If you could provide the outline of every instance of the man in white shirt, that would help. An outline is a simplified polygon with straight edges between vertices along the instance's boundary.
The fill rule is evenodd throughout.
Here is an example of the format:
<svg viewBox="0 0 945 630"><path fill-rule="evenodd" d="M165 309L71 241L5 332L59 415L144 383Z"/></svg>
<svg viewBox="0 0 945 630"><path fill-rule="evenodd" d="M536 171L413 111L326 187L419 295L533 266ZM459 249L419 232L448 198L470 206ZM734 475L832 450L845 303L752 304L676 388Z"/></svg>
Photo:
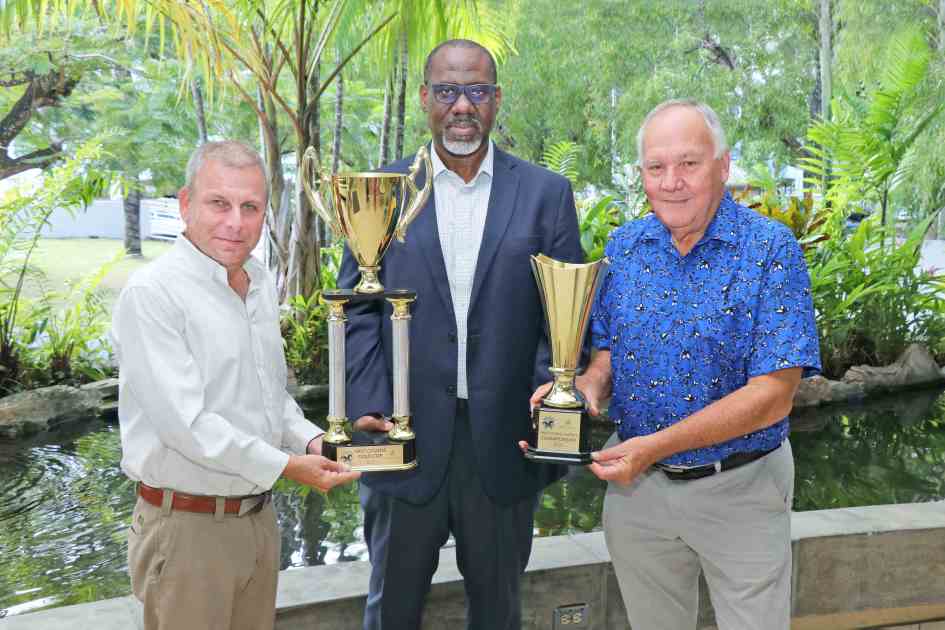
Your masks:
<svg viewBox="0 0 945 630"><path fill-rule="evenodd" d="M187 166L187 182L178 195L185 231L167 254L134 275L122 292L114 313L112 334L120 365L119 415L123 451L121 468L139 487L129 535L129 567L133 591L144 605L145 630L185 629L256 630L273 628L280 542L269 490L280 475L324 491L360 476L321 456L321 430L307 420L285 389L286 373L275 287L264 266L249 256L260 237L269 195L264 167L258 153L240 142L228 141L205 144L195 151Z"/></svg>

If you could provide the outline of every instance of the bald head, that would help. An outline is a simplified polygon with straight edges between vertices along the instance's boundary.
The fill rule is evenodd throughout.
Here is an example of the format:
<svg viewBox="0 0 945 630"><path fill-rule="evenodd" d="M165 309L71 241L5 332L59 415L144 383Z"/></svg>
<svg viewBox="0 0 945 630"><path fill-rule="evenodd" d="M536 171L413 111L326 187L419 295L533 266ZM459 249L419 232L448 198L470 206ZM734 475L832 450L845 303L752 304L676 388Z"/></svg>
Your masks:
<svg viewBox="0 0 945 630"><path fill-rule="evenodd" d="M459 48L476 49L480 51L487 59L492 83L497 83L497 68L495 60L492 54L483 46L475 41L464 39L451 39L443 42L436 46L429 54L426 60L424 70L424 83L429 83L434 60L443 49Z"/></svg>
<svg viewBox="0 0 945 630"><path fill-rule="evenodd" d="M694 99L673 99L662 102L652 109L643 120L636 137L638 166L644 163L644 137L647 129L655 118L668 110L680 108L691 110L700 116L711 139L713 146L713 157L720 158L728 149L725 133L718 116L710 106Z"/></svg>

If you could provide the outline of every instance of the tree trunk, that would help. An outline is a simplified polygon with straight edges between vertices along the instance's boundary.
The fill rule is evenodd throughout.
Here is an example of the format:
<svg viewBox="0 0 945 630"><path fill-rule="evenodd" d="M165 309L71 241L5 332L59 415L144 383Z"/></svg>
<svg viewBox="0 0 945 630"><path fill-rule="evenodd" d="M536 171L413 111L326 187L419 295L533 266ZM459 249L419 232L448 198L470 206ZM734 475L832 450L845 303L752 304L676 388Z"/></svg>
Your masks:
<svg viewBox="0 0 945 630"><path fill-rule="evenodd" d="M290 250L287 281L289 295L311 296L320 286L320 246L314 213L301 185L295 185L296 209L294 217L292 235L290 241ZM306 144L296 148L296 163L300 165Z"/></svg>
<svg viewBox="0 0 945 630"><path fill-rule="evenodd" d="M200 144L205 144L208 140L204 102L199 78L195 77L191 82L191 88L195 111Z"/></svg>
<svg viewBox="0 0 945 630"><path fill-rule="evenodd" d="M141 257L142 255L140 232L140 208L141 194L139 189L135 186L128 189L123 199L124 221L124 246L127 256L132 257ZM137 176L133 179L137 182Z"/></svg>
<svg viewBox="0 0 945 630"><path fill-rule="evenodd" d="M257 99L260 109L266 112L267 123L257 116L263 160L265 161L270 192L268 214L266 223L269 260L268 265L275 275L280 301L284 299L287 293L286 278L291 227L290 206L286 193L287 189L282 161L282 149L278 128L276 107L272 97L259 90Z"/></svg>
<svg viewBox="0 0 945 630"><path fill-rule="evenodd" d="M381 167L389 162L389 154L392 105L393 83L393 71L388 77L386 83L384 97L384 102L383 119L379 144L379 154L377 167Z"/></svg>
<svg viewBox="0 0 945 630"><path fill-rule="evenodd" d="M343 131L343 111L344 85L343 74L339 73L336 78L335 124L334 129L332 153L332 173L337 173L339 168L341 153L341 139Z"/></svg>
<svg viewBox="0 0 945 630"><path fill-rule="evenodd" d="M945 53L945 0L939 0L938 17L938 28L939 32L938 45L939 52Z"/></svg>
<svg viewBox="0 0 945 630"><path fill-rule="evenodd" d="M820 70L821 114L824 120L830 120L831 114L830 108L832 95L832 62L833 58L832 41L833 23L831 9L831 0L820 0L819 26L820 44L820 54L819 58Z"/></svg>
<svg viewBox="0 0 945 630"><path fill-rule="evenodd" d="M408 52L406 35L406 31L402 31L401 44L401 56L399 66L399 73L400 87L398 96L397 115L397 128L395 150L395 158L400 161L403 157L405 125L407 80L408 66Z"/></svg>

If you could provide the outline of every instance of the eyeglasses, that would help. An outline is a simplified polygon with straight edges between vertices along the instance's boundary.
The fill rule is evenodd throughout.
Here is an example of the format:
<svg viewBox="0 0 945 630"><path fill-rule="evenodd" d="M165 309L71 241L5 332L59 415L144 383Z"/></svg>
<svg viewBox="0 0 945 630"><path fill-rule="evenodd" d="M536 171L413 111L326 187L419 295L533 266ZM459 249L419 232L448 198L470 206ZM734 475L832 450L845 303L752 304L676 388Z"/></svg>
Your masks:
<svg viewBox="0 0 945 630"><path fill-rule="evenodd" d="M443 104L454 104L464 93L471 104L478 105L490 101L494 96L496 92L497 86L493 84L472 84L466 85L447 83L436 83L430 85L436 101Z"/></svg>

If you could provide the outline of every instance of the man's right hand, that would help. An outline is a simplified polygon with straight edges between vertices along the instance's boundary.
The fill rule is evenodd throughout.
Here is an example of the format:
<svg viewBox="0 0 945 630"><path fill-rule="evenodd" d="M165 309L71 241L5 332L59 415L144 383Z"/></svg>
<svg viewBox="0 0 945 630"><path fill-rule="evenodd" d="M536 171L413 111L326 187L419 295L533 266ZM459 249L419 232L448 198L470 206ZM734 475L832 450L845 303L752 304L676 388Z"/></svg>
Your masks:
<svg viewBox="0 0 945 630"><path fill-rule="evenodd" d="M595 378L597 374L586 374L584 375L578 375L575 380L575 386L585 398L589 412L592 416L596 416L600 415L600 410L601 402L609 392L600 378ZM529 400L531 410L540 405L543 399L551 389L553 383L549 382L538 387Z"/></svg>
<svg viewBox="0 0 945 630"><path fill-rule="evenodd" d="M336 486L352 482L360 477L361 473L357 471L350 471L347 467L340 463L332 461L320 455L290 455L288 463L283 472L284 476L301 484L313 487L321 491L326 492Z"/></svg>
<svg viewBox="0 0 945 630"><path fill-rule="evenodd" d="M386 418L374 415L364 415L357 419L352 426L355 431L372 432L388 432L394 427L394 423Z"/></svg>

